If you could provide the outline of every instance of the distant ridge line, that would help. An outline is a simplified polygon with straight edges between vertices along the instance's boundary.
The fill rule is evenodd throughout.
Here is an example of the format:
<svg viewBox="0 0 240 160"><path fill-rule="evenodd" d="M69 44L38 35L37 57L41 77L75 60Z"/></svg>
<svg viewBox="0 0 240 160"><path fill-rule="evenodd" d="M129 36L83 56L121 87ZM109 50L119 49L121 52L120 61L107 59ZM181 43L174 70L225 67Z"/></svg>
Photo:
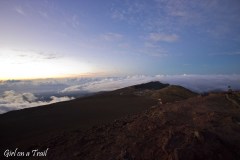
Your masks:
<svg viewBox="0 0 240 160"><path fill-rule="evenodd" d="M134 89L145 89L154 90L158 90L166 87L170 85L168 84L164 84L158 81L150 81L152 82L144 83L136 85L133 86Z"/></svg>

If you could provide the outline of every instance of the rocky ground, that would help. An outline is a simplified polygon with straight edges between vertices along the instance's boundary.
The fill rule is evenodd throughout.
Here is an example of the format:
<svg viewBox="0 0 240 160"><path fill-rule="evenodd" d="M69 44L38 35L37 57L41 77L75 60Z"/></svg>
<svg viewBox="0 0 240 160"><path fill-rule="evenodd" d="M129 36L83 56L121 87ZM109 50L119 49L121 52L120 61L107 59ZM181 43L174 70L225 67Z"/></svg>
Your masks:
<svg viewBox="0 0 240 160"><path fill-rule="evenodd" d="M57 136L38 146L43 149L49 147L49 154L47 159L73 159L100 160L98 159L111 160L115 159L124 160L129 160L133 159L140 160L152 159L167 160L204 160L208 159L215 160L234 160L240 159L240 110L238 105L235 104L239 102L239 93L230 94L220 93L215 93L204 97L199 96L178 102L154 106L146 111L131 117L126 117L109 124L93 128L85 132L78 131L67 133Z"/></svg>

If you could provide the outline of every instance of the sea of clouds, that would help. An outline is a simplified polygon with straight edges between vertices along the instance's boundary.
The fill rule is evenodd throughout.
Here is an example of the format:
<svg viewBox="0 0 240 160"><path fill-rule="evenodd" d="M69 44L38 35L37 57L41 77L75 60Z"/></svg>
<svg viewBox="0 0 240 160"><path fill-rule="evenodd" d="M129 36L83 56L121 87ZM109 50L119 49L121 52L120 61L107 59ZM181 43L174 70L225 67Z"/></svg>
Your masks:
<svg viewBox="0 0 240 160"><path fill-rule="evenodd" d="M163 83L168 83L176 85L180 85L191 90L199 93L217 90L218 91L226 91L230 85L233 90L240 90L240 75L185 75L157 75L153 76L139 75L119 77L109 77L87 78L77 78L55 79L29 80L16 80L0 81L0 114L13 110L16 110L31 107L40 106L63 101L72 100L78 96L70 96L74 93L78 93L74 95L80 95L84 93L90 93L102 91L108 91L125 87L137 84L144 83L152 81L159 81ZM41 99L41 95L46 93L50 93L53 95L49 95L48 99Z"/></svg>
<svg viewBox="0 0 240 160"><path fill-rule="evenodd" d="M75 98L72 97L63 96L65 97L59 97L51 96L50 99L52 100L48 101L39 101L37 97L34 94L30 93L16 93L16 92L12 90L10 91L5 91L0 98L0 113L4 113L12 110L16 110L26 108L38 106L45 105L58 102L70 100Z"/></svg>

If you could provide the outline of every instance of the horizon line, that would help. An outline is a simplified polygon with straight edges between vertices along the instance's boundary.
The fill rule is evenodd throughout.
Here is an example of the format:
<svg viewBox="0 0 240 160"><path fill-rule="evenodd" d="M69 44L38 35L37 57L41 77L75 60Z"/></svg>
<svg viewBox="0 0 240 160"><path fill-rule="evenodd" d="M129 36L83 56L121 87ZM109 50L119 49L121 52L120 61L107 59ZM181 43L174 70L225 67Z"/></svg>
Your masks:
<svg viewBox="0 0 240 160"><path fill-rule="evenodd" d="M184 74L157 74L153 75L141 74L136 74L120 75L116 76L116 74L110 75L111 74L101 73L89 73L85 74L74 74L62 76L49 77L45 77L27 78L0 78L0 82L9 81L13 81L22 80L20 81L29 80L38 80L55 79L63 79L80 78L86 78L103 77L118 77L135 76L153 76L151 77L158 76L240 76L240 74L234 74L236 73L228 74Z"/></svg>

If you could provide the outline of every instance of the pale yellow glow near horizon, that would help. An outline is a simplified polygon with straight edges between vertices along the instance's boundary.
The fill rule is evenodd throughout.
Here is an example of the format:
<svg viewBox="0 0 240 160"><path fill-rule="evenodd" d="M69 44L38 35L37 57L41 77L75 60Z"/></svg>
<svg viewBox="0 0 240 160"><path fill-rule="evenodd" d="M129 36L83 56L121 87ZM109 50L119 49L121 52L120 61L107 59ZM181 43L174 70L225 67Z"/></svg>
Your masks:
<svg viewBox="0 0 240 160"><path fill-rule="evenodd" d="M70 59L62 57L54 59L49 59L43 56L44 55L39 55L35 53L32 51L27 52L3 49L1 49L0 52L0 80L17 79L31 79L54 78L59 78L68 77L72 75L86 75L92 72L93 72L93 68L87 64L82 62L78 62L77 60Z"/></svg>

